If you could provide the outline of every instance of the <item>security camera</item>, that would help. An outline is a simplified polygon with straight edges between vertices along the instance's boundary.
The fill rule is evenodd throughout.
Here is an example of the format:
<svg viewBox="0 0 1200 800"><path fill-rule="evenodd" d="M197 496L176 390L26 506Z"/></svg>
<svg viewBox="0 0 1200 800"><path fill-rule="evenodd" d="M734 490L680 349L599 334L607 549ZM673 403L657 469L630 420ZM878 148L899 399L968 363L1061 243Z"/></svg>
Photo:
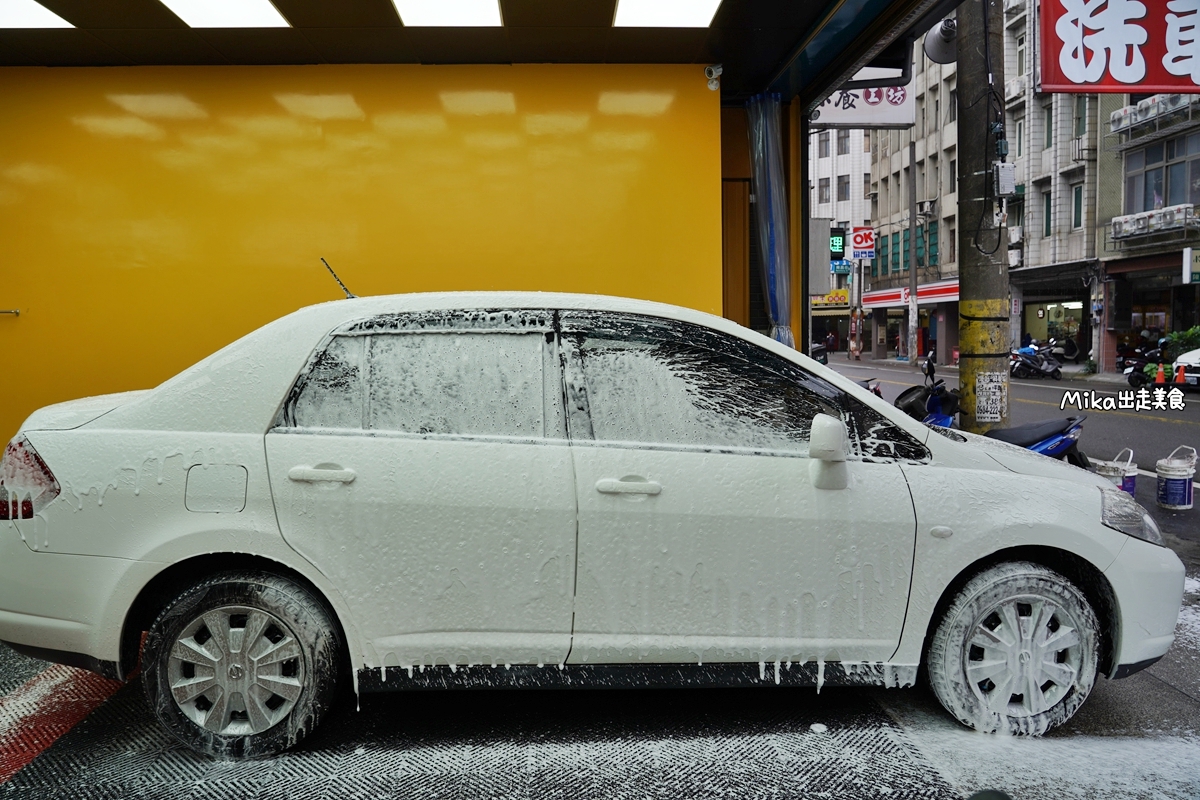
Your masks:
<svg viewBox="0 0 1200 800"><path fill-rule="evenodd" d="M723 69L721 64L714 64L716 65L711 65L705 68L704 72L706 79L713 80L718 78L722 75Z"/></svg>

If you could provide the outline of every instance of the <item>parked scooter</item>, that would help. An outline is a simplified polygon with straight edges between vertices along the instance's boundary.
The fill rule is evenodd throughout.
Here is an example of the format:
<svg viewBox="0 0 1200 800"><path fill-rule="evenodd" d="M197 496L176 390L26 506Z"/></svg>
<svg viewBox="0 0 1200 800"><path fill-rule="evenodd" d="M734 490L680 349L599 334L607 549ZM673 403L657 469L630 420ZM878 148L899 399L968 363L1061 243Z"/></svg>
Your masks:
<svg viewBox="0 0 1200 800"><path fill-rule="evenodd" d="M1049 377L1060 381L1062 377L1061 365L1051 353L1050 346L1038 348L1027 346L1010 351L1010 376L1017 378L1024 378L1035 377L1040 378Z"/></svg>
<svg viewBox="0 0 1200 800"><path fill-rule="evenodd" d="M1123 373L1132 387L1137 388L1150 383L1152 379L1145 374L1145 367L1149 364L1156 364L1161 363L1161 349L1157 348L1144 351L1136 350L1123 359Z"/></svg>
<svg viewBox="0 0 1200 800"><path fill-rule="evenodd" d="M1077 446L1086 416L1080 415L1063 419L1047 420L1014 427L993 429L984 435L1088 469L1090 464L1086 456ZM960 404L958 389L946 389L944 380L935 378L936 368L929 358L921 365L926 382L921 386L911 387L900 394L894 404L908 415L927 424L943 427L954 427Z"/></svg>
<svg viewBox="0 0 1200 800"><path fill-rule="evenodd" d="M855 381L861 386L874 394L878 397L882 399L882 393L877 379L863 379Z"/></svg>
<svg viewBox="0 0 1200 800"><path fill-rule="evenodd" d="M1055 359L1061 363L1070 360L1077 364L1079 364L1082 353L1074 339L1068 338L1061 340L1051 339L1049 340L1050 353Z"/></svg>

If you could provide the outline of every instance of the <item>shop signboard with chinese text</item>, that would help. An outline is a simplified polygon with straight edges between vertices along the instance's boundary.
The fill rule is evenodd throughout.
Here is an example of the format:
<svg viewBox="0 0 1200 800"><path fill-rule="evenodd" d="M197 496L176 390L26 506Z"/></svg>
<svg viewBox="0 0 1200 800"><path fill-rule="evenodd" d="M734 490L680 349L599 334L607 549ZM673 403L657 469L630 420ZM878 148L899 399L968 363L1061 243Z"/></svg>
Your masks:
<svg viewBox="0 0 1200 800"><path fill-rule="evenodd" d="M811 123L812 128L902 129L913 127L915 123L915 104L909 86L891 86L874 88L836 91L819 106L814 113ZM896 74L894 70L864 68L855 75L855 80L890 76Z"/></svg>
<svg viewBox="0 0 1200 800"><path fill-rule="evenodd" d="M852 259L872 259L876 257L875 252L875 233L873 228L869 227L854 227L852 230L851 243Z"/></svg>
<svg viewBox="0 0 1200 800"><path fill-rule="evenodd" d="M1189 284L1200 284L1200 250L1194 249L1189 247L1183 249L1183 264L1182 283L1186 285Z"/></svg>
<svg viewBox="0 0 1200 800"><path fill-rule="evenodd" d="M1045 0L1041 5L1041 90L1056 92L1138 93L1171 92L1200 93L1200 2L1192 0Z"/></svg>
<svg viewBox="0 0 1200 800"><path fill-rule="evenodd" d="M811 303L813 307L845 306L849 306L849 293L847 289L836 289L825 295L815 295L811 296Z"/></svg>

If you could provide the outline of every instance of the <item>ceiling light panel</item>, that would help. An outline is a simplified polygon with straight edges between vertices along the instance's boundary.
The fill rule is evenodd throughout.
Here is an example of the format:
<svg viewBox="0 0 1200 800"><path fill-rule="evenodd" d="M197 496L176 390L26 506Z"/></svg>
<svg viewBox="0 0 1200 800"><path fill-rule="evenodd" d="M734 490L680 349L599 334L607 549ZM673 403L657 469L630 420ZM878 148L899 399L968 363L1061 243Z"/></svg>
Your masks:
<svg viewBox="0 0 1200 800"><path fill-rule="evenodd" d="M408 27L500 27L502 23L499 0L392 0L404 25Z"/></svg>
<svg viewBox="0 0 1200 800"><path fill-rule="evenodd" d="M268 0L161 0L172 12L192 28L261 28L290 27L288 22Z"/></svg>
<svg viewBox="0 0 1200 800"><path fill-rule="evenodd" d="M702 28L709 27L722 0L618 0L614 24L617 27L657 27Z"/></svg>
<svg viewBox="0 0 1200 800"><path fill-rule="evenodd" d="M53 12L33 0L0 0L0 28L73 28L74 26Z"/></svg>

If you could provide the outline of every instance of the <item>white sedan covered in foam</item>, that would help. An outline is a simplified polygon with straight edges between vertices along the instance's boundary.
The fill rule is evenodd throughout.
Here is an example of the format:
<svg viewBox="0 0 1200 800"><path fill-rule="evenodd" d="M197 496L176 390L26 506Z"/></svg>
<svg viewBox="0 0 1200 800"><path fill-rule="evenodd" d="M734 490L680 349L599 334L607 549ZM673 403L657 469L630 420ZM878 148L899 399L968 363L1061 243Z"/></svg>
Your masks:
<svg viewBox="0 0 1200 800"><path fill-rule="evenodd" d="M170 732L200 751L228 757L274 753L295 743L322 719L344 677L360 692L434 687L913 684L922 670L952 715L976 729L1039 733L1072 717L1100 674L1120 678L1159 659L1172 643L1185 572L1144 510L1110 484L1082 470L991 440L926 428L813 360L726 320L672 306L612 298L531 293L414 295L346 300L303 309L250 334L155 389L65 403L35 412L8 446L0 470L0 639L22 652L125 679L139 664L150 706Z"/></svg>

